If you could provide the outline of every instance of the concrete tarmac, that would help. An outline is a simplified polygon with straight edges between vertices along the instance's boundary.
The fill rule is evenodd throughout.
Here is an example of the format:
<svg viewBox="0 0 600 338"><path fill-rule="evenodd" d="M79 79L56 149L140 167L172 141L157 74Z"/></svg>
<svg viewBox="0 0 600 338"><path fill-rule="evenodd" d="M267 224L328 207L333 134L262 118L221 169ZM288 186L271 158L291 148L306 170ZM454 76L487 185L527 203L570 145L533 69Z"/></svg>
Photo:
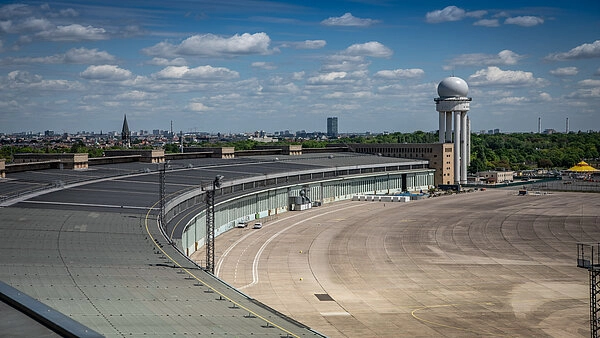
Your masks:
<svg viewBox="0 0 600 338"><path fill-rule="evenodd" d="M263 223L263 229L234 229L216 238L217 273L219 277L254 298L330 337L472 337L491 336L514 337L589 337L589 295L588 270L576 268L577 242L600 242L600 194L563 192L537 196L516 196L515 191L498 189L399 203L344 201L300 212L282 213ZM204 251L200 250L193 257L202 261Z"/></svg>

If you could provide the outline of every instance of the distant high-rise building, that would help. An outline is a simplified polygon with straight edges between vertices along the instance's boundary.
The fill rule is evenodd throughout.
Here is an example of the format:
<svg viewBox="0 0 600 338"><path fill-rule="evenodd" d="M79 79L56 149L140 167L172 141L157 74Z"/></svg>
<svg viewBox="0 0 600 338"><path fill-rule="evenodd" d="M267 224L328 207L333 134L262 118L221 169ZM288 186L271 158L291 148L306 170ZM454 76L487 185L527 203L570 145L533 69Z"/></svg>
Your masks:
<svg viewBox="0 0 600 338"><path fill-rule="evenodd" d="M338 118L336 117L328 117L327 120L327 136L330 137L337 137L338 135Z"/></svg>

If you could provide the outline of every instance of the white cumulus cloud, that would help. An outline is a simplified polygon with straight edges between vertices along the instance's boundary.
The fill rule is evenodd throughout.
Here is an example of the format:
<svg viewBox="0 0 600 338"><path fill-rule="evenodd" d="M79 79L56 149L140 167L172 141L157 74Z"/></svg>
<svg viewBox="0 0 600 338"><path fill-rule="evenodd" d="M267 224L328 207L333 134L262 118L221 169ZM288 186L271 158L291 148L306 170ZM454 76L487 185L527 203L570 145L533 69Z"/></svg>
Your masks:
<svg viewBox="0 0 600 338"><path fill-rule="evenodd" d="M54 26L49 20L45 19L35 18L31 17L24 20L17 26L19 27L12 27L20 31L18 32L39 31L48 30L54 28Z"/></svg>
<svg viewBox="0 0 600 338"><path fill-rule="evenodd" d="M524 97L505 97L493 101L494 104L511 105L517 105L528 102L529 100L528 98Z"/></svg>
<svg viewBox="0 0 600 338"><path fill-rule="evenodd" d="M331 72L329 73L323 74L313 77L307 79L307 83L315 85L330 84L336 83L336 81L342 80L347 77L347 73L345 72Z"/></svg>
<svg viewBox="0 0 600 338"><path fill-rule="evenodd" d="M9 72L7 76L7 80L10 82L21 83L29 83L38 82L42 80L41 76L36 74L32 74L26 71L14 70L16 71Z"/></svg>
<svg viewBox="0 0 600 338"><path fill-rule="evenodd" d="M292 75L292 79L295 80L300 81L298 80L303 80L305 76L305 72L303 71L299 71L301 72L294 72Z"/></svg>
<svg viewBox="0 0 600 338"><path fill-rule="evenodd" d="M578 71L577 67L564 67L562 68L558 68L550 71L550 74L560 77L571 76L577 75Z"/></svg>
<svg viewBox="0 0 600 338"><path fill-rule="evenodd" d="M88 49L83 47L81 48L75 48L71 49L65 53L64 58L65 63L74 63L78 64L93 63L101 63L114 62L116 58L112 55L105 51L100 51L97 49Z"/></svg>
<svg viewBox="0 0 600 338"><path fill-rule="evenodd" d="M450 61L449 65L444 67L445 70L453 69L456 66L477 66L500 65L513 65L517 64L520 60L524 58L525 56L516 53L510 50L503 50L496 54L486 54L480 53L466 54L460 55L456 57Z"/></svg>
<svg viewBox="0 0 600 338"><path fill-rule="evenodd" d="M491 27L498 27L500 26L499 21L498 19L481 19L472 24L476 26Z"/></svg>
<svg viewBox="0 0 600 338"><path fill-rule="evenodd" d="M457 21L463 20L465 18L480 18L487 14L487 11L483 10L469 11L465 11L464 9L451 5L453 6L448 6L443 9L430 12L426 13L425 20L429 23L437 23Z"/></svg>
<svg viewBox="0 0 600 338"><path fill-rule="evenodd" d="M325 72L336 72L344 71L348 72L360 70L366 70L369 64L369 62L365 60L364 56L356 55L358 56L339 54L335 54L327 57L324 61L321 70Z"/></svg>
<svg viewBox="0 0 600 338"><path fill-rule="evenodd" d="M107 63L111 63L115 62L116 58L105 51L99 51L96 49L74 48L63 54L58 54L49 56L35 57L6 58L1 60L0 64L25 64L29 63L52 64L78 64Z"/></svg>
<svg viewBox="0 0 600 338"><path fill-rule="evenodd" d="M325 40L304 40L306 41L294 42L288 42L283 44L282 47L289 47L294 48L300 50L304 50L319 49L325 47L327 43L326 42Z"/></svg>
<svg viewBox="0 0 600 338"><path fill-rule="evenodd" d="M51 41L74 41L97 40L103 40L108 38L105 29L88 26L84 26L77 24L73 24L66 26L58 26L54 28L37 33L36 36Z"/></svg>
<svg viewBox="0 0 600 338"><path fill-rule="evenodd" d="M343 51L343 54L357 56L385 57L390 57L393 53L393 51L384 45L379 42L375 41L365 43L361 44L353 44Z"/></svg>
<svg viewBox="0 0 600 338"><path fill-rule="evenodd" d="M32 74L26 71L16 70L8 73L6 79L7 80L6 87L14 89L43 90L46 91L61 91L78 90L82 88L81 83L64 80L44 80L39 74Z"/></svg>
<svg viewBox="0 0 600 338"><path fill-rule="evenodd" d="M544 23L544 20L542 18L534 16L518 16L516 17L512 17L505 19L505 24L511 24L520 26L525 27L529 27L539 25Z"/></svg>
<svg viewBox="0 0 600 338"><path fill-rule="evenodd" d="M579 85L583 87L596 87L600 88L600 80L585 79L578 82L578 86Z"/></svg>
<svg viewBox="0 0 600 338"><path fill-rule="evenodd" d="M255 54L264 55L272 53L269 48L271 40L267 33L262 32L253 34L245 33L241 35L236 34L230 37L223 37L212 34L196 35L190 37L184 40L178 45L174 45L168 42L162 42L148 48L141 50L148 55L166 58L177 56L211 56L232 55L230 56Z"/></svg>
<svg viewBox="0 0 600 338"><path fill-rule="evenodd" d="M199 66L194 68L190 68L186 66L169 66L154 74L153 77L157 79L191 79L214 80L224 80L237 78L239 77L239 73L223 67L213 67L209 65Z"/></svg>
<svg viewBox="0 0 600 338"><path fill-rule="evenodd" d="M268 70L273 70L277 68L273 63L269 62L253 62L251 65L252 67L257 68Z"/></svg>
<svg viewBox="0 0 600 338"><path fill-rule="evenodd" d="M8 19L26 16L31 15L34 9L30 6L25 4L8 4L0 7L0 19Z"/></svg>
<svg viewBox="0 0 600 338"><path fill-rule="evenodd" d="M452 21L457 21L462 20L465 16L465 11L457 6L448 6L441 10L437 10L430 12L426 13L426 21L429 23L438 23Z"/></svg>
<svg viewBox="0 0 600 338"><path fill-rule="evenodd" d="M155 57L150 61L148 62L149 64L159 66L183 66L187 65L187 63L185 59L180 57L172 59L171 59Z"/></svg>
<svg viewBox="0 0 600 338"><path fill-rule="evenodd" d="M369 19L364 19L355 17L350 13L346 13L340 17L330 17L322 21L321 24L328 26L351 26L366 27L376 23L381 22L379 20Z"/></svg>
<svg viewBox="0 0 600 338"><path fill-rule="evenodd" d="M566 97L572 99L599 99L600 97L600 87L592 87L590 88L582 88L575 91L567 95Z"/></svg>
<svg viewBox="0 0 600 338"><path fill-rule="evenodd" d="M79 75L83 78L93 80L116 81L126 80L132 77L131 71L124 69L114 65L100 65L98 66L90 66Z"/></svg>
<svg viewBox="0 0 600 338"><path fill-rule="evenodd" d="M201 112L210 110L211 108L207 106L200 102L190 102L188 105L188 109L192 111Z"/></svg>
<svg viewBox="0 0 600 338"><path fill-rule="evenodd" d="M557 53L548 55L545 59L550 60L557 61L572 60L583 59L596 58L600 58L600 40L597 40L592 43L586 43L576 47L572 49L567 52Z"/></svg>
<svg viewBox="0 0 600 338"><path fill-rule="evenodd" d="M542 101L552 101L552 97L549 93L543 92L539 94L539 99Z"/></svg>
<svg viewBox="0 0 600 338"><path fill-rule="evenodd" d="M146 92L137 90L134 90L119 94L115 96L115 99L120 100L125 100L136 101L143 100L151 98L150 94Z"/></svg>
<svg viewBox="0 0 600 338"><path fill-rule="evenodd" d="M541 79L536 79L531 72L519 71L513 71L509 70L505 71L497 67L491 66L477 72L469 77L468 83L472 85L480 86L493 85L522 86L538 84L542 84L545 82Z"/></svg>
<svg viewBox="0 0 600 338"><path fill-rule="evenodd" d="M394 80L392 79L415 78L419 78L423 76L425 72L421 69L398 69L394 70L382 70L377 72L374 76L376 77Z"/></svg>

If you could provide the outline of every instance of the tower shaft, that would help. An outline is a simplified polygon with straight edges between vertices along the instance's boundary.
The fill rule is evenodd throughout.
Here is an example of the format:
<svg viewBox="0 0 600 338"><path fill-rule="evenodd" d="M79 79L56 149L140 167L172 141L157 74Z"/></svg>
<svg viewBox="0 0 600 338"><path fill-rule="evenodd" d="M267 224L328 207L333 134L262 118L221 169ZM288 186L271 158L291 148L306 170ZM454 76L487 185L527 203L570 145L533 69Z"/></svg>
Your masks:
<svg viewBox="0 0 600 338"><path fill-rule="evenodd" d="M439 113L439 135L438 139L440 143L449 143L454 142L454 148L453 152L454 158L453 168L454 184L458 185L467 183L467 168L470 161L470 122L467 116L470 106L471 98L467 97L468 91L468 84L462 79L453 76L447 78L440 82L437 89L439 97L434 99L436 103L436 109ZM454 118L454 133L452 133L452 124Z"/></svg>
<svg viewBox="0 0 600 338"><path fill-rule="evenodd" d="M460 158L462 154L461 149L461 114L458 110L456 113L455 111L454 126L454 178L455 184L460 184L461 180L461 173Z"/></svg>

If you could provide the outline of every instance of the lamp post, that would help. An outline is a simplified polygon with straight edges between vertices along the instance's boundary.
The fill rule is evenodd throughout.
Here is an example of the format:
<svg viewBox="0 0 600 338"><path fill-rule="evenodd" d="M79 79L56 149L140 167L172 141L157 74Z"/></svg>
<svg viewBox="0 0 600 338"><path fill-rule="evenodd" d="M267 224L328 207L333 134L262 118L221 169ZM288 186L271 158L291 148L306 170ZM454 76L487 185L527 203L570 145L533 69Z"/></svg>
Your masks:
<svg viewBox="0 0 600 338"><path fill-rule="evenodd" d="M159 199L160 197L159 203L160 211L159 218L161 227L166 234L166 226L164 222L165 214L165 185L166 169L169 165L170 161L164 162L162 168L159 167Z"/></svg>
<svg viewBox="0 0 600 338"><path fill-rule="evenodd" d="M206 265L205 270L213 274L214 274L215 256L214 248L215 228L214 201L216 188L220 188L224 176L218 174L212 182L212 189L208 190L206 196Z"/></svg>

